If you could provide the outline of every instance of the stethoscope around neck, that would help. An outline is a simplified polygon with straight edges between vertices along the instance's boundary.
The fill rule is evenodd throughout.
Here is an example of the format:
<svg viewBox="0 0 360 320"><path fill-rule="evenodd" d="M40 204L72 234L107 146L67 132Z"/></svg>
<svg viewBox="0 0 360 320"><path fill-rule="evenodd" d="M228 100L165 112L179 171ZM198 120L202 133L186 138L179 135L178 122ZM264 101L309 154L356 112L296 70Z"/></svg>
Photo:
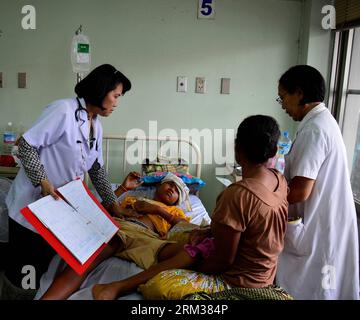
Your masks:
<svg viewBox="0 0 360 320"><path fill-rule="evenodd" d="M80 120L82 121L82 125L85 121L79 118L79 111L80 113L83 109L88 115L88 110L82 106L80 101L78 97L76 97L76 98L78 105L77 109L75 111L75 118L77 122Z"/></svg>
<svg viewBox="0 0 360 320"><path fill-rule="evenodd" d="M76 97L76 98L78 105L77 109L75 111L75 118L77 122L80 120L82 121L82 124L80 125L84 124L85 120L80 119L79 116L79 111L80 113L83 109L88 115L88 113L87 109L82 106L80 101L78 97ZM89 140L90 145L90 149L92 149L92 146L96 138L95 139L94 137ZM98 151L98 144L96 141L96 151ZM83 142L79 140L75 141L78 143L82 143Z"/></svg>

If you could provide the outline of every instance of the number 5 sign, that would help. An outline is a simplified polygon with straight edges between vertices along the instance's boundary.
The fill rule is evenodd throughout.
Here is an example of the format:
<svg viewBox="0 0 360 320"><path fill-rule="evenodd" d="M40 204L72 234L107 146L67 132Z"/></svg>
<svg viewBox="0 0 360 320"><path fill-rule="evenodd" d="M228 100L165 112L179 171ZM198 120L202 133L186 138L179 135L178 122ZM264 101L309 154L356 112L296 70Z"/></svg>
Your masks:
<svg viewBox="0 0 360 320"><path fill-rule="evenodd" d="M215 4L215 0L199 0L198 3L198 19L214 19L215 15L215 9L214 11Z"/></svg>

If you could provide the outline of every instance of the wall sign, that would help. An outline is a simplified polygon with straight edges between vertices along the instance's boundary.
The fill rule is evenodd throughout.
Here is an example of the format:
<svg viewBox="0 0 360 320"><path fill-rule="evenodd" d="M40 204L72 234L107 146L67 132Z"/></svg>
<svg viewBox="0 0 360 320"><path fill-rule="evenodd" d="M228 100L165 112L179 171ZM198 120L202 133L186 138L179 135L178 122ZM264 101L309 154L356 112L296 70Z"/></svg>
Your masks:
<svg viewBox="0 0 360 320"><path fill-rule="evenodd" d="M199 0L198 3L198 19L214 19L215 17L215 0Z"/></svg>

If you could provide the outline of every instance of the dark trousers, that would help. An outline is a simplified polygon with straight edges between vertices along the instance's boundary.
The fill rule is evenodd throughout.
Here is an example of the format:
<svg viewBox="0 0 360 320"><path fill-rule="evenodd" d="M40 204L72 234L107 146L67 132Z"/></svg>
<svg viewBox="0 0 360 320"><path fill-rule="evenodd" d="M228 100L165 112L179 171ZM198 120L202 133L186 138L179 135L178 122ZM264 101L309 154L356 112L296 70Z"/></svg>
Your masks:
<svg viewBox="0 0 360 320"><path fill-rule="evenodd" d="M56 253L48 243L38 234L22 226L11 218L9 218L9 242L7 248L7 254L5 266L5 275L12 284L20 288L22 287L21 281L27 274L27 272L22 273L23 267L27 265L33 266L35 269L36 289L38 289L41 276L47 269L52 258Z"/></svg>

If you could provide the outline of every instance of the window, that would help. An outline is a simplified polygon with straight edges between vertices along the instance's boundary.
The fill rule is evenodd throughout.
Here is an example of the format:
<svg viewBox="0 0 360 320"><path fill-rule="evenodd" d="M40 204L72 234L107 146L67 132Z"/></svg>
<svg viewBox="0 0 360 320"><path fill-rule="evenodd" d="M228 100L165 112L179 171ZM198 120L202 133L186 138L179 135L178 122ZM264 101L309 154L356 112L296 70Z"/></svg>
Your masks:
<svg viewBox="0 0 360 320"><path fill-rule="evenodd" d="M337 31L335 35L335 40L332 71L330 87L329 105L338 121L342 132L347 152L348 160L348 165L355 202L360 205L360 72L360 28L355 28L349 30Z"/></svg>

